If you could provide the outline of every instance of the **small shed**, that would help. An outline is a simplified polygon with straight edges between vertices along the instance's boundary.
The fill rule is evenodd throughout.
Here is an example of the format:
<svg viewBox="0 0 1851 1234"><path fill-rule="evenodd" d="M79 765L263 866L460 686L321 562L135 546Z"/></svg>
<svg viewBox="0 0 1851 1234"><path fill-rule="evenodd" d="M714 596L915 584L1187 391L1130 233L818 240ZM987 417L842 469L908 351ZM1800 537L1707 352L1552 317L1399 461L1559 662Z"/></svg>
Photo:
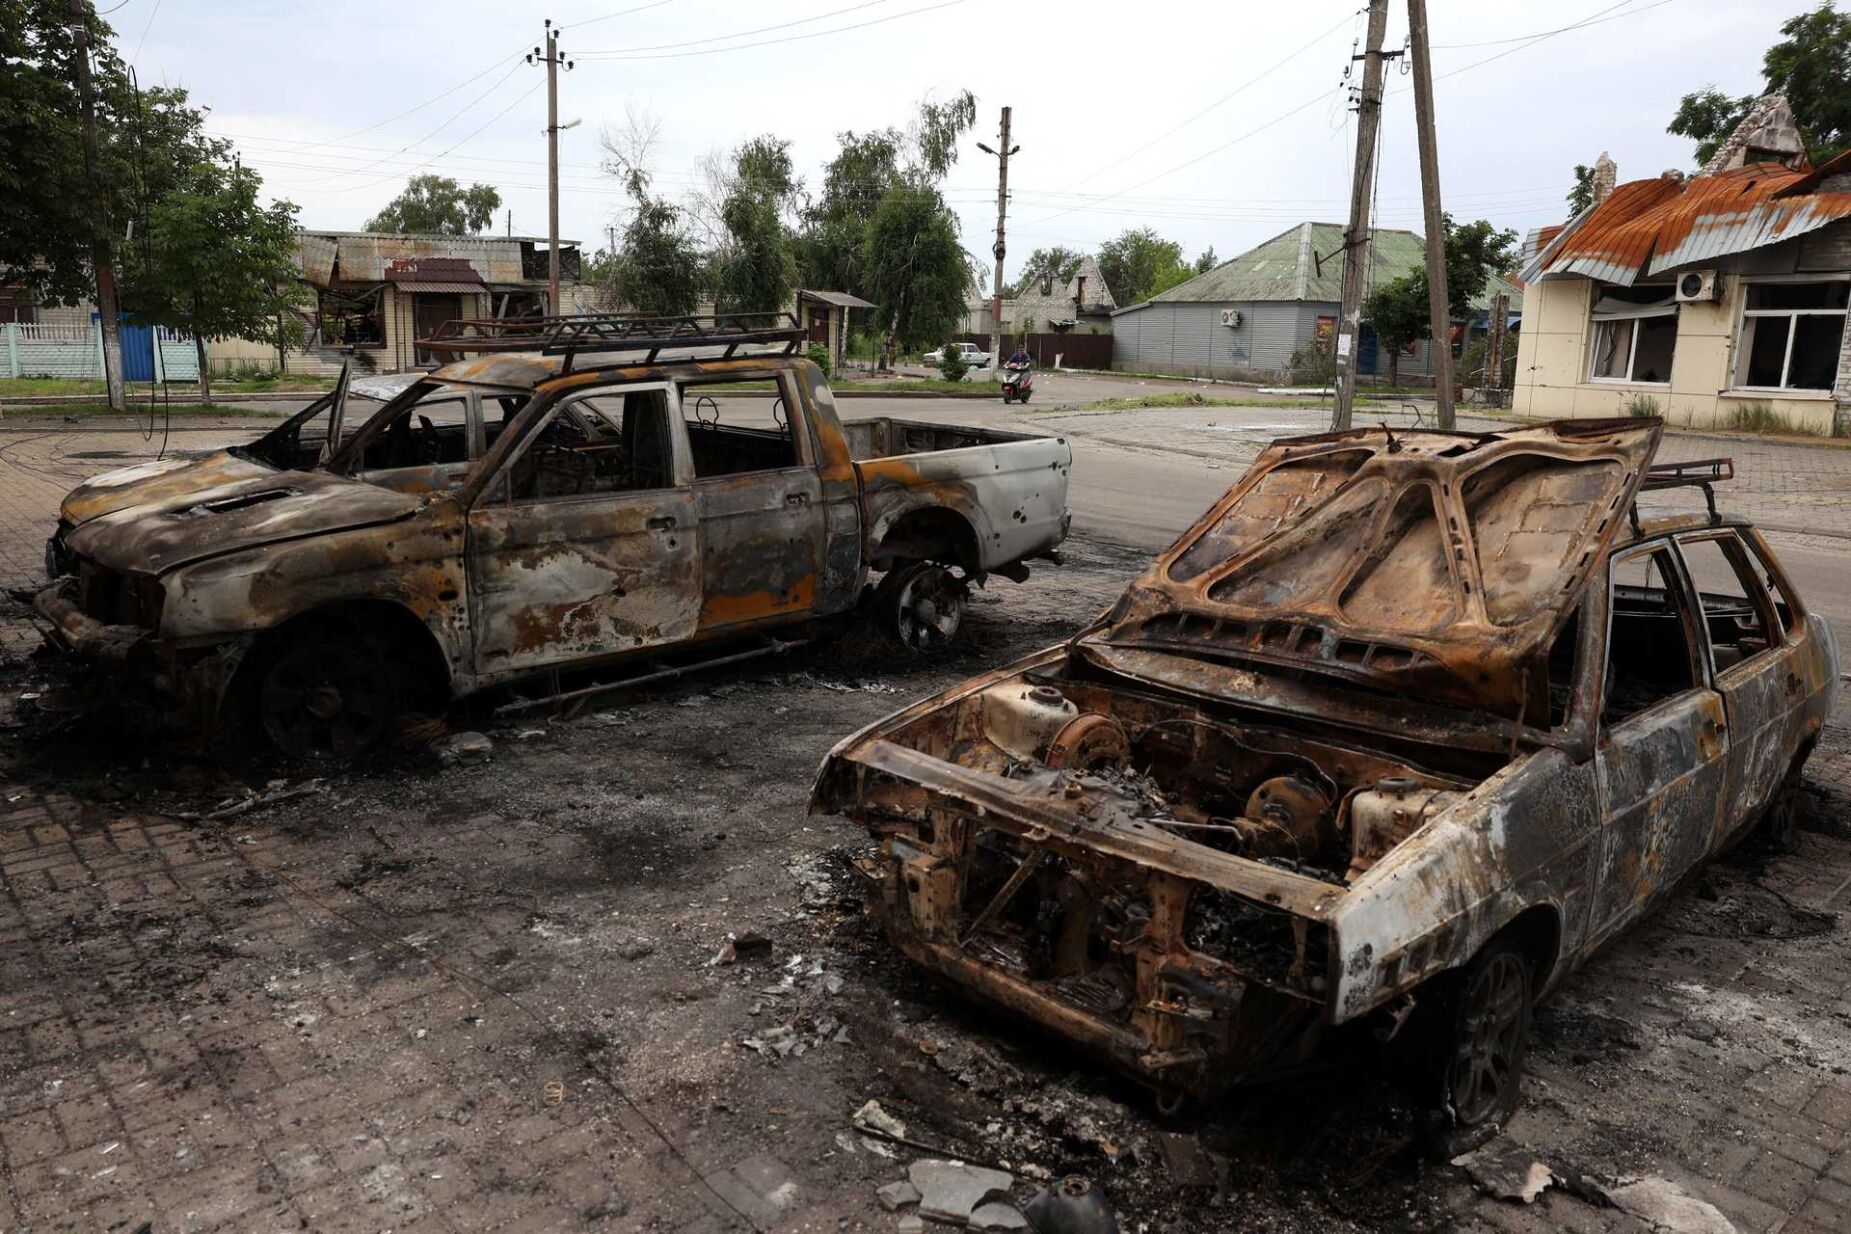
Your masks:
<svg viewBox="0 0 1851 1234"><path fill-rule="evenodd" d="M847 292L814 290L799 290L797 297L797 316L812 342L823 345L829 353L831 372L840 370L848 334L848 311L876 307L873 303Z"/></svg>

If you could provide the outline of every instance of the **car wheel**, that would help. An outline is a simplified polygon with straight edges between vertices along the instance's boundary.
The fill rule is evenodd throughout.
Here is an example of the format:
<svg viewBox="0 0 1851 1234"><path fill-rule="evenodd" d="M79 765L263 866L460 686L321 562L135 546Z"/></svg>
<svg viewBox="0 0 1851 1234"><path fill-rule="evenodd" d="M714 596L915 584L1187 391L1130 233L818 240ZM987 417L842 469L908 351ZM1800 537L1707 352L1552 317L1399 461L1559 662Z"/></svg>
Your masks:
<svg viewBox="0 0 1851 1234"><path fill-rule="evenodd" d="M1496 939L1486 946L1460 974L1451 1005L1444 1043L1442 1102L1456 1148L1487 1138L1508 1121L1518 1107L1533 1006L1533 974L1529 960L1513 939Z"/></svg>
<svg viewBox="0 0 1851 1234"><path fill-rule="evenodd" d="M1789 854L1797 851L1799 840L1799 813L1800 771L1797 765L1783 780L1766 808L1760 821L1760 830L1769 848L1780 854Z"/></svg>
<svg viewBox="0 0 1851 1234"><path fill-rule="evenodd" d="M894 568L881 579L874 596L874 611L885 635L915 652L934 653L950 645L961 623L965 602L965 585L942 566L929 562L912 562Z"/></svg>
<svg viewBox="0 0 1851 1234"><path fill-rule="evenodd" d="M397 672L377 640L347 628L315 625L277 635L272 644L260 648L249 685L247 709L251 722L277 752L290 759L327 763L353 761L379 749L395 730L402 705L402 689Z"/></svg>

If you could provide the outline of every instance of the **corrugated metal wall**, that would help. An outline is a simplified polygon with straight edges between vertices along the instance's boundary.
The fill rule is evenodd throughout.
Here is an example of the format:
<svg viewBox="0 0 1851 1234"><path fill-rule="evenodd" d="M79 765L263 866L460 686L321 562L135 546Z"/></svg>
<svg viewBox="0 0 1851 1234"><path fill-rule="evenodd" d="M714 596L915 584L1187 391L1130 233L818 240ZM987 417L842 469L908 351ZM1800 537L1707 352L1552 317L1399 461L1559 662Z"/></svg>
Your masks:
<svg viewBox="0 0 1851 1234"><path fill-rule="evenodd" d="M1335 306L1288 302L1154 302L1114 316L1114 367L1120 370L1234 378L1261 376L1270 379L1288 364L1293 350L1312 339L1317 315L1323 312L1335 313ZM1242 324L1234 329L1221 325L1220 316L1223 309L1236 309L1242 314Z"/></svg>

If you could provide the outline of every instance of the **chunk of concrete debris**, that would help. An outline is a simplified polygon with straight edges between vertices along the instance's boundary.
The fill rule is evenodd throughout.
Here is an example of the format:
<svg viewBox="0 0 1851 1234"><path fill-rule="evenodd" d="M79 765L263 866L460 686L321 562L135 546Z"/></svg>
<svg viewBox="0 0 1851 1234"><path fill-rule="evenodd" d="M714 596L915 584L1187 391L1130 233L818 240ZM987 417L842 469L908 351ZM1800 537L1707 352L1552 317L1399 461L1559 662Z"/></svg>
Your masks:
<svg viewBox="0 0 1851 1234"><path fill-rule="evenodd" d="M921 1194L919 1214L928 1219L958 1225L967 1225L975 1209L992 1198L1006 1194L1013 1182L1011 1174L952 1160L926 1159L911 1163L908 1177Z"/></svg>
<svg viewBox="0 0 1851 1234"><path fill-rule="evenodd" d="M1691 1195L1669 1179L1652 1176L1624 1182L1604 1189L1605 1196L1616 1207L1664 1234L1736 1234L1736 1226L1713 1204Z"/></svg>
<svg viewBox="0 0 1851 1234"><path fill-rule="evenodd" d="M877 1100L870 1099L853 1115L852 1122L857 1128L884 1134L896 1138L903 1138L907 1132L905 1122L885 1111Z"/></svg>
<svg viewBox="0 0 1851 1234"><path fill-rule="evenodd" d="M437 742L434 748L439 760L446 765L475 763L484 761L493 753L494 743L486 734L473 731L461 731L450 735Z"/></svg>
<svg viewBox="0 0 1851 1234"><path fill-rule="evenodd" d="M909 1213L900 1218L898 1225L899 1234L923 1234L925 1228L924 1223L920 1216L915 1213Z"/></svg>
<svg viewBox="0 0 1851 1234"><path fill-rule="evenodd" d="M878 1200L885 1211L893 1212L907 1206L919 1203L921 1199L921 1192L908 1180L900 1180L878 1188L876 1194Z"/></svg>
<svg viewBox="0 0 1851 1234"><path fill-rule="evenodd" d="M973 1211L968 1228L984 1231L1006 1231L1025 1230L1029 1228L1026 1218L1011 1204L995 1201L991 1201L980 1205Z"/></svg>
<svg viewBox="0 0 1851 1234"><path fill-rule="evenodd" d="M1530 1203L1557 1179L1549 1166L1534 1159L1527 1149L1517 1147L1485 1148L1453 1158L1451 1164L1464 1170L1478 1189L1494 1198Z"/></svg>
<svg viewBox="0 0 1851 1234"><path fill-rule="evenodd" d="M1207 1187L1215 1185L1217 1176L1216 1162L1195 1136L1162 1131L1157 1139L1173 1185L1180 1187Z"/></svg>

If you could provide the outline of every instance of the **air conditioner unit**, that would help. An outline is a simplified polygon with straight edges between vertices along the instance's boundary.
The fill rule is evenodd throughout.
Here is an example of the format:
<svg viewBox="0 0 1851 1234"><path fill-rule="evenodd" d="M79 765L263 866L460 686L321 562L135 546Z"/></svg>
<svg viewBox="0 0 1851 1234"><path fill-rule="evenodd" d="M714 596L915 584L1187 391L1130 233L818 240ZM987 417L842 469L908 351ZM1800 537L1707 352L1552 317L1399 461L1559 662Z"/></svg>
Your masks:
<svg viewBox="0 0 1851 1234"><path fill-rule="evenodd" d="M1225 327L1236 328L1242 324L1242 313L1237 309L1222 309L1220 313L1220 323Z"/></svg>
<svg viewBox="0 0 1851 1234"><path fill-rule="evenodd" d="M1679 277L1675 297L1678 302L1712 302L1719 298L1721 281L1716 270L1687 272Z"/></svg>

